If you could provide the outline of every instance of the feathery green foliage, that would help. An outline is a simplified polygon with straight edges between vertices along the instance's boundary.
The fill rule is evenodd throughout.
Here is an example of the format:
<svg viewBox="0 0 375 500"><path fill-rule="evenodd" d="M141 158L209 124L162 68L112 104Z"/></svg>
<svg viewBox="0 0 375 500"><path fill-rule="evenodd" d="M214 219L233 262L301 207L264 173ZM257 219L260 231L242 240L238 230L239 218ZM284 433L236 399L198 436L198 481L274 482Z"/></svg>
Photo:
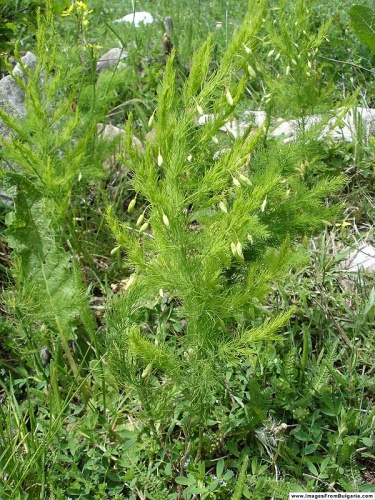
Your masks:
<svg viewBox="0 0 375 500"><path fill-rule="evenodd" d="M118 221L112 210L108 211L107 218L119 245L126 251L126 265L132 274L125 291L108 322L108 346L111 363L120 366L117 360L122 344L129 354L120 356L124 366L119 372L119 380L128 380L130 371L141 368L165 381L166 392L170 390L170 382L198 406L193 406L201 419L206 417L213 400L223 389L219 381L222 369L229 361L238 362L251 353L256 342L275 340L277 331L290 319L293 310L262 320L259 306L263 303L272 283L283 277L285 273L305 260L304 251L296 246L298 239L324 226L338 208L324 205L324 198L343 185L344 177L322 178L314 172L316 161L304 147L275 145L263 150L258 147L263 129L249 130L214 158L215 137L224 120L232 113L243 92L242 77L238 78L246 48L253 43L263 14L262 6L246 18L224 55L217 71L209 73L209 63L212 43L209 39L193 62L190 74L181 90L177 87L173 54L168 60L163 81L159 91L158 106L154 116L156 142L148 145L144 153L132 148L130 138L128 142L130 160L126 165L134 171L131 182L137 199L144 199L144 209L136 224ZM166 292L169 302L186 321L186 330L177 334L167 327L152 334L140 332L142 310L159 292L162 297ZM203 109L213 114L202 127L196 126ZM298 166L304 163L305 171Z"/></svg>

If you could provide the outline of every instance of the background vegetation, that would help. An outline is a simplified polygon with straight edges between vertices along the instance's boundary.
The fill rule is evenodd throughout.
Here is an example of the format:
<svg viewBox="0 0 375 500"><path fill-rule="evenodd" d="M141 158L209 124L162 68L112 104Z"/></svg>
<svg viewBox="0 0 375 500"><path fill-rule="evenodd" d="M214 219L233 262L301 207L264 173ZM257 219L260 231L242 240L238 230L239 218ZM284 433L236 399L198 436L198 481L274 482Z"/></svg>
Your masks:
<svg viewBox="0 0 375 500"><path fill-rule="evenodd" d="M0 112L0 118L11 130L10 139L1 138L2 182L0 269L2 284L0 371L0 498L25 499L194 499L285 499L291 491L374 491L374 350L375 294L373 274L347 272L341 264L350 252L364 243L374 243L374 141L358 120L350 143L321 139L322 129L332 116L342 116L349 108L373 106L373 52L347 2L251 0L247 6L235 1L77 2L1 2L0 50L5 54L2 74L13 73L13 64L29 49L37 55L37 66L23 68L25 78L15 77L25 93L27 117L21 120ZM302 126L294 143L271 137L268 120L261 129L250 123L240 138L219 130L228 119L243 119L249 109L267 111L269 117L302 118L317 112L325 116L321 124L308 131ZM128 52L125 64L97 73L97 61L106 50L121 46ZM156 22L138 27L115 21L133 10L152 12ZM99 123L122 127L123 134L112 141L97 133ZM166 55L163 44L167 30L175 50ZM197 123L203 113L213 116L202 126Z"/></svg>

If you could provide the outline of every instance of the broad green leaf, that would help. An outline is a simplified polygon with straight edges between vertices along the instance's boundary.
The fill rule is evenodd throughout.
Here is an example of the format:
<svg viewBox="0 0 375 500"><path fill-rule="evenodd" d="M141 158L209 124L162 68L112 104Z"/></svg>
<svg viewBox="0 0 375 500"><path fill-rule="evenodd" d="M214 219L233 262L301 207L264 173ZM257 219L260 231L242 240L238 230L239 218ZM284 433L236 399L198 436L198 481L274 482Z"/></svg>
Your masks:
<svg viewBox="0 0 375 500"><path fill-rule="evenodd" d="M217 463L216 468L216 475L217 477L221 477L222 473L223 473L224 467L225 464L224 459L220 459Z"/></svg>
<svg viewBox="0 0 375 500"><path fill-rule="evenodd" d="M373 440L369 438L365 437L361 439L361 440L366 447L372 447L373 445Z"/></svg>
<svg viewBox="0 0 375 500"><path fill-rule="evenodd" d="M82 314L84 308L88 307L80 276L71 257L67 254L58 241L58 233L54 226L53 217L53 204L52 200L45 198L32 182L20 174L8 173L6 180L8 184L17 188L14 216L8 219L8 226L6 232L7 240L13 251L12 257L17 260L17 268L15 276L17 281L19 306L29 315L34 315L52 330L63 332L65 340L74 339L74 328L77 324L77 317Z"/></svg>
<svg viewBox="0 0 375 500"><path fill-rule="evenodd" d="M331 458L329 456L325 458L320 465L320 469L321 473L323 473L327 467L327 466L330 462Z"/></svg>
<svg viewBox="0 0 375 500"><path fill-rule="evenodd" d="M315 452L318 447L318 444L314 443L315 444L310 444L305 447L304 454L307 455Z"/></svg>
<svg viewBox="0 0 375 500"><path fill-rule="evenodd" d="M319 475L318 471L314 464L311 462L307 462L307 466L309 470L314 476L318 477Z"/></svg>
<svg viewBox="0 0 375 500"><path fill-rule="evenodd" d="M373 54L375 54L375 10L369 7L360 5L354 5L349 11L351 23L353 29L360 40L369 47Z"/></svg>
<svg viewBox="0 0 375 500"><path fill-rule="evenodd" d="M178 484L185 485L187 486L194 485L196 482L194 478L190 478L181 476L177 476L174 481Z"/></svg>
<svg viewBox="0 0 375 500"><path fill-rule="evenodd" d="M301 487L302 486L296 483L290 483L290 488L291 488L290 492L302 492L306 491Z"/></svg>

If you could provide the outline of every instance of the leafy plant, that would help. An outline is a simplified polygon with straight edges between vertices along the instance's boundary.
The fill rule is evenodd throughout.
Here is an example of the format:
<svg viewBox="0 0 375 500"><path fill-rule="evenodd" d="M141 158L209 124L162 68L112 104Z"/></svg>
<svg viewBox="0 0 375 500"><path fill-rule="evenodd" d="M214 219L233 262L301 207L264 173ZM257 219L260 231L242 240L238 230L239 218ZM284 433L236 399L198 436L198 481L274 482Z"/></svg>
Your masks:
<svg viewBox="0 0 375 500"><path fill-rule="evenodd" d="M353 38L342 36L344 17L337 23L336 4L251 0L246 18L239 2L152 3L146 0L141 6L154 14L155 24L137 27L112 21L123 9L123 4L102 2L46 3L47 12L41 11L35 45L36 62L13 75L25 96L27 116L21 119L0 113L11 134L1 140L5 240L0 247L2 282L0 373L0 496L5 498L156 499L232 498L287 499L290 491L371 491L374 430L373 330L374 304L371 276L347 277L339 264L359 238L371 238L373 201L371 145L321 142L322 123L306 132L304 117L316 110L331 112L354 103L359 93L342 101L342 85L348 95L357 84L348 67L335 71L330 60L353 49L353 58L369 56ZM249 124L241 138L222 133L222 126L250 106L303 119L297 141L286 144ZM114 36L128 52L124 67L96 73L99 45L112 47ZM176 49L168 58L162 53L162 19L167 15L173 18L172 40ZM113 143L98 136L98 124L124 125L126 129ZM103 160L114 160L120 176L104 170ZM350 200L342 220L341 202ZM134 131L142 141L135 149ZM216 24L214 32L204 44L203 40ZM326 226L339 213L336 225ZM312 241L309 237L328 227Z"/></svg>
<svg viewBox="0 0 375 500"><path fill-rule="evenodd" d="M71 100L68 96L57 103L55 94L60 92L62 74L51 77L46 71L54 61L42 55L42 50L38 50L38 63L35 69L24 69L28 79L17 78L18 83L25 90L28 116L22 125L1 110L1 118L16 134L9 140L2 139L3 156L8 165L5 174L6 189L14 195L15 210L7 215L7 232L9 245L13 248L13 258L17 270L14 275L18 286L18 297L12 299L19 309L28 314L30 320L29 325L39 323L39 340L35 331L33 341L42 347L46 341L50 349L55 350L57 344L48 337L48 332L55 332L72 369L77 375L77 368L70 353L67 343L75 338L74 330L77 325L78 314L93 336L93 325L78 268L61 244L62 230L73 187L78 178L92 177L93 172L82 160L86 152L90 151L92 142L88 135L81 135L75 143L70 142L74 132L80 129L79 113L68 115ZM40 25L38 36L39 49L49 44L53 35L53 20L47 17L48 24Z"/></svg>

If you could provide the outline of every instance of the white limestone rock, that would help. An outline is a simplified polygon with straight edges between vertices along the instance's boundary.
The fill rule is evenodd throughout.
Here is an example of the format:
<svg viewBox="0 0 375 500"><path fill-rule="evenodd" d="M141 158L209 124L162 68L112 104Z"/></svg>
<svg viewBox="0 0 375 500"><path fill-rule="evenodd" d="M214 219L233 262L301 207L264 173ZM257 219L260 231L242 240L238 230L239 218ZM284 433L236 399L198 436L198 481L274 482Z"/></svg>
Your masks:
<svg viewBox="0 0 375 500"><path fill-rule="evenodd" d="M319 141L327 137L337 142L350 142L359 139L367 140L370 134L375 134L375 109L358 107L350 110L344 115L341 109L337 111L337 115L331 118L319 114L293 120L271 119L270 134L271 137L281 137L285 143L294 141L303 130L308 131L315 127L323 126L320 132ZM228 121L219 129L230 134L237 138L242 136L247 128L252 124L257 127L262 126L266 119L266 113L263 111L246 111L240 119L233 119ZM214 118L210 115L204 115L199 118L198 122L201 126Z"/></svg>
<svg viewBox="0 0 375 500"><path fill-rule="evenodd" d="M146 25L151 24L155 21L152 15L148 12L144 11L139 11L141 12L136 12L129 14L128 14L121 18L114 21L114 22L119 23L123 23L125 22L134 24L135 27L139 27L142 24Z"/></svg>
<svg viewBox="0 0 375 500"><path fill-rule="evenodd" d="M236 138L241 137L245 132L248 127L252 124L257 127L262 126L267 116L266 112L260 111L246 111L241 119L234 119L230 120L223 125L220 129L221 131L228 132ZM206 114L199 117L198 122L199 125L204 125L213 119L213 115Z"/></svg>

